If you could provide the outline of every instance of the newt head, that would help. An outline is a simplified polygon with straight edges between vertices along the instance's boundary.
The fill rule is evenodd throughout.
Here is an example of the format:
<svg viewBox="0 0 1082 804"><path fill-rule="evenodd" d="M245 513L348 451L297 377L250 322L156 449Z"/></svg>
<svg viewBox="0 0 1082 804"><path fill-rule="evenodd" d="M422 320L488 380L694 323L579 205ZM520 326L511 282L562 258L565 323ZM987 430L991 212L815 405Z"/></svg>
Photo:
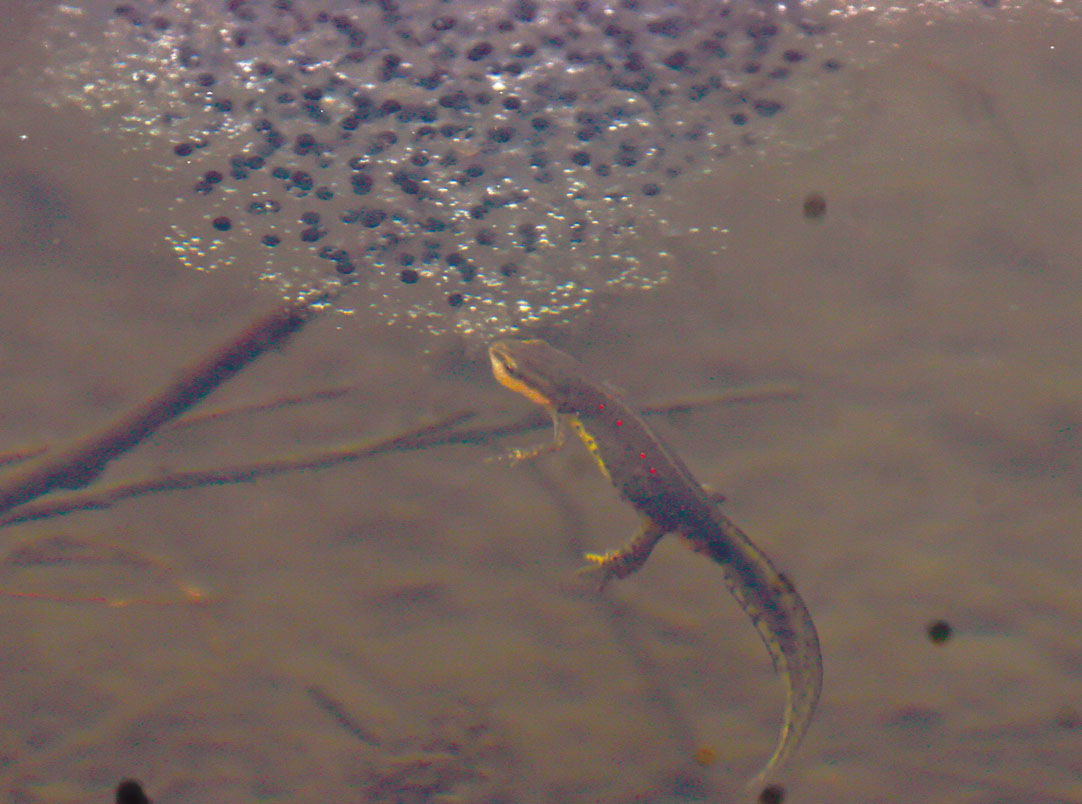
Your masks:
<svg viewBox="0 0 1082 804"><path fill-rule="evenodd" d="M553 363L565 356L541 340L519 340L506 339L493 342L488 348L494 376L501 384L551 411L558 406L554 400L558 395L552 373Z"/></svg>

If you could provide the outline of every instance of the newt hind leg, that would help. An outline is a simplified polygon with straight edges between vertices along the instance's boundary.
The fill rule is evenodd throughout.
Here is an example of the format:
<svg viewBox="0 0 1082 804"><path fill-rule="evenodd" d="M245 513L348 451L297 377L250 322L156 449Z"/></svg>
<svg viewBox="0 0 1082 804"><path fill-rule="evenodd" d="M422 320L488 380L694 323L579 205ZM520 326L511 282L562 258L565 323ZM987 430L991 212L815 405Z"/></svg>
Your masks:
<svg viewBox="0 0 1082 804"><path fill-rule="evenodd" d="M624 578L634 573L643 566L656 545L668 531L649 518L644 518L639 529L628 543L619 548L609 550L603 553L588 553L584 556L590 563L579 570L579 574L590 574L600 578L600 590L613 578Z"/></svg>

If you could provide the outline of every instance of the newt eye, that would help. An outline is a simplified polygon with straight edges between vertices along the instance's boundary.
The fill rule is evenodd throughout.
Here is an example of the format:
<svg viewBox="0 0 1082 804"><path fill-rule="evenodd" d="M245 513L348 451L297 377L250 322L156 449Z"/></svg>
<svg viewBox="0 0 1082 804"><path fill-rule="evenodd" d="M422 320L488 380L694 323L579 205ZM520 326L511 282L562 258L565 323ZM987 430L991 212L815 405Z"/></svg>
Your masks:
<svg viewBox="0 0 1082 804"><path fill-rule="evenodd" d="M514 362L510 356L501 351L493 348L490 352L490 357L494 367L496 370L515 377L517 374Z"/></svg>

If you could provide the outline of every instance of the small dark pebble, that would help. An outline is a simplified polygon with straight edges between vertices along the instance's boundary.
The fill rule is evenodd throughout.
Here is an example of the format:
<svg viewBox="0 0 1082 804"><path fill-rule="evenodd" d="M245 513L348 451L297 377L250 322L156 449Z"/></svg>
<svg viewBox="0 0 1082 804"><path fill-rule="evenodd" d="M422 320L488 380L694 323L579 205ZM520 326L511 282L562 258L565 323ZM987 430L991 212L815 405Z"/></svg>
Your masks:
<svg viewBox="0 0 1082 804"><path fill-rule="evenodd" d="M827 206L826 199L822 194L813 192L808 195L804 200L803 205L803 211L804 217L810 220L818 220L825 216Z"/></svg>
<svg viewBox="0 0 1082 804"><path fill-rule="evenodd" d="M946 621L938 620L928 624L927 632L929 639L936 644L942 644L949 640L952 634L952 627Z"/></svg>
<svg viewBox="0 0 1082 804"><path fill-rule="evenodd" d="M116 804L151 804L150 800L144 791L141 785L138 781L131 779L126 779L119 784L116 790L115 800Z"/></svg>
<svg viewBox="0 0 1082 804"><path fill-rule="evenodd" d="M781 804L785 796L785 788L779 785L768 785L762 789L758 798L759 804Z"/></svg>

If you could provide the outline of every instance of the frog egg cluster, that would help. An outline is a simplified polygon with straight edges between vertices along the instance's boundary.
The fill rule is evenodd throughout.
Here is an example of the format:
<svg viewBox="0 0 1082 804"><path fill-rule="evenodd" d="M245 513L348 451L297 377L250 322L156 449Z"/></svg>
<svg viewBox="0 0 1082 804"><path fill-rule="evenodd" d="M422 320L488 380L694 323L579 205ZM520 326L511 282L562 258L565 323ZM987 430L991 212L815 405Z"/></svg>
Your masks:
<svg viewBox="0 0 1082 804"><path fill-rule="evenodd" d="M349 283L348 303L436 331L493 334L543 320L567 318L601 291L652 287L672 269L660 243L671 230L661 210L683 173L702 173L731 152L766 147L776 140L776 125L818 82L843 68L829 53L826 25L806 8L756 0L149 0L67 4L56 20L49 83L118 130L137 132L157 149L177 196L169 215L173 246L184 262L202 270L231 265L277 283L288 297Z"/></svg>

